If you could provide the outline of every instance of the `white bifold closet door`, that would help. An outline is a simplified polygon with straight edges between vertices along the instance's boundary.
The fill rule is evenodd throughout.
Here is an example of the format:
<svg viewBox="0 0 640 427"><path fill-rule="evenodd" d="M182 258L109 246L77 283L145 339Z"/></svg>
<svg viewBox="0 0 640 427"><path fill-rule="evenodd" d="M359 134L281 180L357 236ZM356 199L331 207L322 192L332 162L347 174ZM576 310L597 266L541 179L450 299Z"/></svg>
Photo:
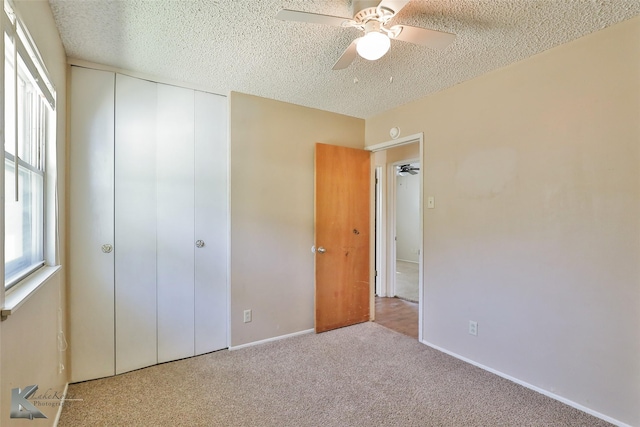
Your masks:
<svg viewBox="0 0 640 427"><path fill-rule="evenodd" d="M226 98L216 95L195 91L195 221L196 239L202 241L204 246L195 250L195 349L197 355L227 347L227 310L228 226L228 173L227 106Z"/></svg>
<svg viewBox="0 0 640 427"><path fill-rule="evenodd" d="M157 273L158 317L158 362L164 362L195 355L195 303L194 280L195 257L194 186L195 182L194 161L194 91L158 83L157 172Z"/></svg>
<svg viewBox="0 0 640 427"><path fill-rule="evenodd" d="M70 214L70 310L71 380L75 382L114 375L143 367L217 350L227 347L229 221L227 101L225 97L152 82L118 74L73 66L71 71Z"/></svg>
<svg viewBox="0 0 640 427"><path fill-rule="evenodd" d="M69 274L69 301L71 360L71 381L78 381L114 375L115 370L114 353L114 205L114 93L115 77L114 73L71 67L72 84L70 90L70 128L69 189L71 202L69 212L69 243L70 247Z"/></svg>
<svg viewBox="0 0 640 427"><path fill-rule="evenodd" d="M155 83L123 75L116 74L115 116L115 301L116 373L122 373L157 363L156 246L156 162L157 92Z"/></svg>
<svg viewBox="0 0 640 427"><path fill-rule="evenodd" d="M226 348L226 328L227 308L226 287L227 255L227 150L226 125L219 119L226 116L226 102L224 98L214 95L162 84L158 84L157 183L157 245L158 359L159 363Z"/></svg>

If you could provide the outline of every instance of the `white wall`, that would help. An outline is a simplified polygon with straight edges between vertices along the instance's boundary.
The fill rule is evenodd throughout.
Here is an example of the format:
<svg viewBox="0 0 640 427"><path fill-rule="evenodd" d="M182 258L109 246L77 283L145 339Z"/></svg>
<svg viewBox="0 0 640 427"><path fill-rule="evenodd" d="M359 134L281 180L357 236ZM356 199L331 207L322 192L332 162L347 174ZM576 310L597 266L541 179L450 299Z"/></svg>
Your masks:
<svg viewBox="0 0 640 427"><path fill-rule="evenodd" d="M418 263L419 259L418 253L420 246L420 224L419 220L420 208L419 204L420 192L420 181L422 177L420 173L416 175L396 176L396 235L397 239L396 244L396 259L407 261Z"/></svg>
<svg viewBox="0 0 640 427"><path fill-rule="evenodd" d="M57 343L58 325L58 315L62 318L64 329L66 320L65 271L64 266L66 245L65 230L65 211L66 109L66 56L59 37L48 2L44 0L14 1L16 11L28 28L43 58L57 92L57 158L59 214L60 256L63 266L55 275L13 314L0 324L0 425L5 426L46 426L51 425L58 409L57 407L39 407L49 418L31 421L9 419L11 392L12 388L38 384L38 393L50 389L62 392L67 381L67 372L58 373L59 362L66 364L66 352L59 352Z"/></svg>
<svg viewBox="0 0 640 427"><path fill-rule="evenodd" d="M406 135L424 131L424 196L436 197L436 209L424 209L424 277L425 289L423 330L426 341L625 423L640 425L640 90L640 21L638 17L378 116L366 121L366 145L385 142L390 128L398 125ZM477 338L467 333L469 319L479 322Z"/></svg>

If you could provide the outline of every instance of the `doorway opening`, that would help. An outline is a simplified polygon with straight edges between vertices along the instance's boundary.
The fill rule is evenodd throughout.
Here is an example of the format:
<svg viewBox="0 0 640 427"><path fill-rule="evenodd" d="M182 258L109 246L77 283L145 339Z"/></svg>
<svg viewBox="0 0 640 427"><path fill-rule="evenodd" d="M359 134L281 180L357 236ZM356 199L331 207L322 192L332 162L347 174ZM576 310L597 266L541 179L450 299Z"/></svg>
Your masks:
<svg viewBox="0 0 640 427"><path fill-rule="evenodd" d="M422 270L423 238L422 228L423 214L422 210L423 178L421 164L423 145L423 134L417 134L405 138L376 145L371 147L375 179L373 221L375 232L374 246L375 250L374 263L375 285L373 291L375 302L371 308L374 320L382 325L422 341L422 336L423 278Z"/></svg>

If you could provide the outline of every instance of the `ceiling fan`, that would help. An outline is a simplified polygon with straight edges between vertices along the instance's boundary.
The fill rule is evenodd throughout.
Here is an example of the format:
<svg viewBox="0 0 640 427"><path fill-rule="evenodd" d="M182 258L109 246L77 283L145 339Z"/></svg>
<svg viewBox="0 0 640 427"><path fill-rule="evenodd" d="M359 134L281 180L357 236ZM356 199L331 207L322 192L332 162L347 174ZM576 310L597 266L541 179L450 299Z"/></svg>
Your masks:
<svg viewBox="0 0 640 427"><path fill-rule="evenodd" d="M404 164L406 165L401 165L397 166L397 175L401 176L405 176L409 174L412 175L417 175L420 169L419 167L415 167L410 164Z"/></svg>
<svg viewBox="0 0 640 427"><path fill-rule="evenodd" d="M333 70L346 69L356 57L356 53L367 60L377 60L386 54L390 47L390 40L393 39L416 44L433 48L443 48L450 44L456 38L455 34L404 25L388 25L390 21L402 8L412 0L352 0L351 3L353 15L353 19L286 9L280 10L276 15L276 19L328 25L346 28L351 27L357 28L364 32L363 36L357 38L349 45L333 67Z"/></svg>

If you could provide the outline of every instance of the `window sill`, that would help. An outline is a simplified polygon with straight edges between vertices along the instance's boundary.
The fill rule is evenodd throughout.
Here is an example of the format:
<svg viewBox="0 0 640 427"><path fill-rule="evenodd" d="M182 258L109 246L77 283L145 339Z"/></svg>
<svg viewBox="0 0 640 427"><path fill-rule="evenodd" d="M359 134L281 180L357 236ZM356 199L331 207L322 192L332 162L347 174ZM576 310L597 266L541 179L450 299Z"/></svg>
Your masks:
<svg viewBox="0 0 640 427"><path fill-rule="evenodd" d="M61 266L46 266L41 268L11 288L7 293L5 297L5 303L0 313L0 317L3 321L10 315L17 311L20 306L25 302L61 268Z"/></svg>

